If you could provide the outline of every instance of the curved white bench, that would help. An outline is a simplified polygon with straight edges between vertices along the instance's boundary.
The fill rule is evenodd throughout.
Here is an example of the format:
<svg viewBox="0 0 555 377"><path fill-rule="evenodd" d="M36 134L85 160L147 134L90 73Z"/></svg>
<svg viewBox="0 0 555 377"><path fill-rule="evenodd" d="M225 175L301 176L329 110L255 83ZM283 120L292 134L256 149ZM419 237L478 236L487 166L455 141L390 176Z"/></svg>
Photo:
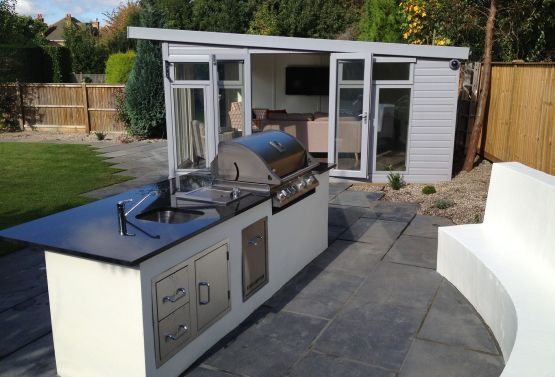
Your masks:
<svg viewBox="0 0 555 377"><path fill-rule="evenodd" d="M437 271L458 288L474 307L490 327L502 350L506 364L501 377L555 377L555 177L530 168L518 163L498 163L493 166L483 224L464 225L439 228Z"/></svg>

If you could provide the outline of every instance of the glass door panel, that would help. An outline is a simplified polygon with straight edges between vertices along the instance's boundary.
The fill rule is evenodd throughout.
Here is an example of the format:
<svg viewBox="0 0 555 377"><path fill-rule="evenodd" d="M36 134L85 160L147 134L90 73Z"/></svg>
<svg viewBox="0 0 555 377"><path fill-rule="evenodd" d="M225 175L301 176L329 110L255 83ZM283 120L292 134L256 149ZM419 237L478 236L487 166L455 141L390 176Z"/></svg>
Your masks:
<svg viewBox="0 0 555 377"><path fill-rule="evenodd" d="M368 117L370 97L370 68L372 63L371 54L352 54L332 54L330 61L331 66L330 73L330 117L328 161L338 165L331 173L337 176L354 177L368 177Z"/></svg>
<svg viewBox="0 0 555 377"><path fill-rule="evenodd" d="M245 118L244 94L244 65L243 61L217 61L218 88L218 110L219 116L218 137L218 141L224 141L244 135Z"/></svg>
<svg viewBox="0 0 555 377"><path fill-rule="evenodd" d="M376 100L374 125L376 130L376 154L375 171L406 171L407 144L409 124L411 88L392 88L378 87Z"/></svg>
<svg viewBox="0 0 555 377"><path fill-rule="evenodd" d="M173 92L174 106L176 158L177 169L193 169L206 167L208 159L206 124L207 117L206 111L205 88L174 87Z"/></svg>

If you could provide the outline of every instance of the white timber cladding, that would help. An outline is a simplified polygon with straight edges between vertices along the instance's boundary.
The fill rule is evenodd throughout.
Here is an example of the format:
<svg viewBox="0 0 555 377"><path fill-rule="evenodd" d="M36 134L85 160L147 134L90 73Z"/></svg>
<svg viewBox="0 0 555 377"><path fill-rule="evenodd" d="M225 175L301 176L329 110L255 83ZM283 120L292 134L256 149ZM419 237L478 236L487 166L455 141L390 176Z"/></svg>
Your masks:
<svg viewBox="0 0 555 377"><path fill-rule="evenodd" d="M414 70L414 81L412 95L412 110L410 134L410 140L408 150L409 160L407 180L413 182L432 182L450 180L452 172L452 164L457 107L459 70L454 70L449 67L449 60L417 59Z"/></svg>

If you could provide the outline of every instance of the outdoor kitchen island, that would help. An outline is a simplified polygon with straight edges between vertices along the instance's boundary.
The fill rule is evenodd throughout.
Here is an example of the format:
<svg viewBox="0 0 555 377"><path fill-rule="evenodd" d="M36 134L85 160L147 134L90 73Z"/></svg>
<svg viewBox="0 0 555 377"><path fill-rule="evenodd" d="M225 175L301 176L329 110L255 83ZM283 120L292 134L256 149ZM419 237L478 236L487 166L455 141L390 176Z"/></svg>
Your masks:
<svg viewBox="0 0 555 377"><path fill-rule="evenodd" d="M320 185L280 208L276 208L273 197L254 193L243 193L227 205L210 205L179 198L184 193L213 184L214 177L206 173L183 175L1 231L0 236L40 245L45 250L51 315L57 371L60 376L178 376L222 337L236 327L250 314L327 247L327 229L328 173L332 165L320 164L310 170ZM117 203L130 199L137 203L142 198L147 198L127 217L125 235L121 235L116 208ZM165 212L177 214L173 218L158 215Z"/></svg>

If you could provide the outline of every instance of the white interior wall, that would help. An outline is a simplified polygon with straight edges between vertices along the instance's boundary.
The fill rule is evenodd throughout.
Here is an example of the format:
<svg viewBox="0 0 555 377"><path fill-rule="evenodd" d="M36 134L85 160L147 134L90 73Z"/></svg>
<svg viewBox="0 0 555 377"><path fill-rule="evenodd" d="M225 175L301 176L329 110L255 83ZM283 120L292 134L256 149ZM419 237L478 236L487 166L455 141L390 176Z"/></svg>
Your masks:
<svg viewBox="0 0 555 377"><path fill-rule="evenodd" d="M304 113L321 111L328 112L328 96L288 95L285 94L285 70L287 66L300 66L304 65L313 66L329 66L329 54L283 54L251 54L251 60L252 82L252 108L286 109L290 113Z"/></svg>

